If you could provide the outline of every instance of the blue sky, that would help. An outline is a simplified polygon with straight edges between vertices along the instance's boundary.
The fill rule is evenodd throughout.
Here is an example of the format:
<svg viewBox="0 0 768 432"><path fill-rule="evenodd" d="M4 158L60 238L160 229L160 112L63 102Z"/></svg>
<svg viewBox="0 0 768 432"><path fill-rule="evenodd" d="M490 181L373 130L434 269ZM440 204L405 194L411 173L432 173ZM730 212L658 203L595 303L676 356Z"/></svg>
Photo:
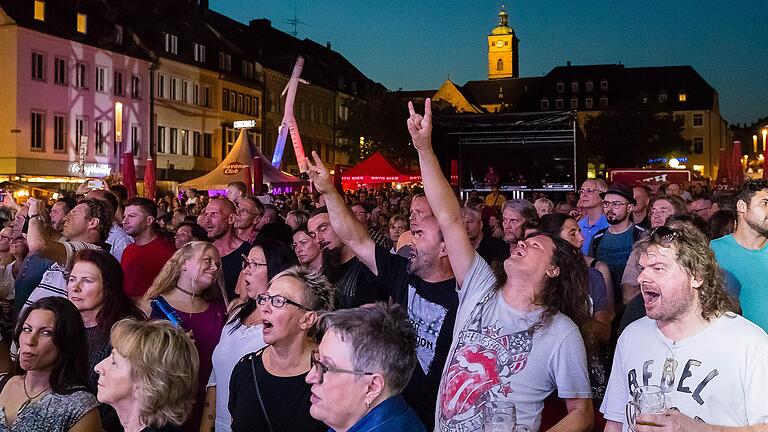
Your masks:
<svg viewBox="0 0 768 432"><path fill-rule="evenodd" d="M331 42L333 49L343 54L365 74L392 90L436 89L447 78L461 85L467 81L487 78L486 36L496 23L496 15L503 2L510 15L510 23L520 40L520 76L538 76L567 61L577 64L622 63L627 66L691 65L719 92L722 115L731 123L752 122L768 115L768 0L741 1L687 0L663 1L602 1L468 0L375 1L331 0L210 0L210 8L243 22L258 18L270 18L273 26L287 32L293 31L293 26L285 22L294 17L294 7L299 18L298 37L309 38L321 43Z"/></svg>

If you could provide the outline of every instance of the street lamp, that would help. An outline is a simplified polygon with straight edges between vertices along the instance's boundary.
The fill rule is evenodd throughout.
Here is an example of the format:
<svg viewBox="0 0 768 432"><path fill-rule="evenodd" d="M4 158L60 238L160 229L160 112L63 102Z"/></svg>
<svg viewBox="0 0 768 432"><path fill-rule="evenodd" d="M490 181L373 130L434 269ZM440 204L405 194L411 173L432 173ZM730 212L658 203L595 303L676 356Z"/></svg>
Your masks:
<svg viewBox="0 0 768 432"><path fill-rule="evenodd" d="M764 127L762 130L763 146L763 151L765 151L767 147L766 146L766 138L768 135L768 127Z"/></svg>

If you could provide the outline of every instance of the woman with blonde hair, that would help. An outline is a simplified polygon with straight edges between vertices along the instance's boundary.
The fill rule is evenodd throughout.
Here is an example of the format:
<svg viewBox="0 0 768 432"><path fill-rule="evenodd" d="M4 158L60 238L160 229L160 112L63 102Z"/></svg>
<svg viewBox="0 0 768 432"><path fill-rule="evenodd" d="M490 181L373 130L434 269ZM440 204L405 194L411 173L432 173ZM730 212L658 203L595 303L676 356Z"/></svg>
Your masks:
<svg viewBox="0 0 768 432"><path fill-rule="evenodd" d="M174 328L170 323L162 321L147 322L129 319L116 322L111 332L112 354L94 367L99 375L98 390L98 400L113 407L116 411L125 432L169 432L174 430L173 425L181 425L187 419L194 402L194 392L199 364L198 354L191 339L184 331Z"/></svg>
<svg viewBox="0 0 768 432"><path fill-rule="evenodd" d="M199 353L200 365L197 378L196 401L191 417L182 427L183 431L198 431L201 420L205 395L205 386L212 369L212 354L226 319L226 307L220 255L215 247L207 242L193 241L178 250L164 266L145 295L142 304L142 309L153 319L171 319L179 322L183 329L190 332Z"/></svg>

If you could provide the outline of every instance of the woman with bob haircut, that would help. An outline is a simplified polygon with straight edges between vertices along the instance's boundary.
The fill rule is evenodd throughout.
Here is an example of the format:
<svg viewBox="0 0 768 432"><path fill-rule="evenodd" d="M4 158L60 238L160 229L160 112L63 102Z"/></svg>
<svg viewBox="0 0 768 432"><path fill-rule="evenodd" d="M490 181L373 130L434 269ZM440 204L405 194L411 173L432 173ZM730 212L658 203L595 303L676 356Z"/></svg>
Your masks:
<svg viewBox="0 0 768 432"><path fill-rule="evenodd" d="M19 354L13 374L4 374L0 378L0 431L25 432L41 431L52 432L101 432L101 424L97 407L99 401L88 391L87 346L84 324L77 310L66 298L48 297L36 301L22 312L15 331L14 340L19 347Z"/></svg>
<svg viewBox="0 0 768 432"><path fill-rule="evenodd" d="M210 243L193 241L178 250L164 266L144 296L142 308L152 319L168 319L163 313L150 307L153 299L165 300L185 331L190 331L199 355L200 363L197 379L196 402L190 418L182 427L183 431L198 432L202 416L206 384L212 369L212 354L226 319L226 306L220 256L216 248Z"/></svg>
<svg viewBox="0 0 768 432"><path fill-rule="evenodd" d="M268 281L281 272L298 263L293 252L285 243L271 239L262 240L257 239L243 263L243 268L238 283L241 288L240 296L246 299L232 311L231 318L222 330L219 342L213 352L213 368L207 386L206 402L200 432L210 432L213 428L217 432L230 430L231 418L228 407L230 378L235 365L244 355L264 348L265 344L262 333L263 325L257 304L256 297L267 290Z"/></svg>
<svg viewBox="0 0 768 432"><path fill-rule="evenodd" d="M116 411L125 432L169 432L178 430L174 427L183 424L188 417L193 406L199 362L197 351L191 338L181 329L176 328L166 321L153 321L149 322L127 319L116 322L111 332L111 343L114 348L110 356L98 364L95 369L99 375L98 400L113 407Z"/></svg>
<svg viewBox="0 0 768 432"><path fill-rule="evenodd" d="M268 347L243 357L234 367L230 378L228 407L232 418L232 432L252 431L289 432L326 432L328 427L310 416L310 386L304 381L310 370L312 352L318 348L314 338L318 313L333 309L333 289L325 276L311 272L306 267L294 266L278 274L269 282L266 292L255 296L261 318L263 338Z"/></svg>
<svg viewBox="0 0 768 432"><path fill-rule="evenodd" d="M411 407L407 405L401 394L410 379L416 364L416 336L405 310L398 305L388 306L382 302L357 308L341 310L324 314L320 320L319 329L324 334L317 351L313 352L312 368L306 379L312 386L312 393L310 414L336 431L362 431L385 430L418 432L426 429Z"/></svg>

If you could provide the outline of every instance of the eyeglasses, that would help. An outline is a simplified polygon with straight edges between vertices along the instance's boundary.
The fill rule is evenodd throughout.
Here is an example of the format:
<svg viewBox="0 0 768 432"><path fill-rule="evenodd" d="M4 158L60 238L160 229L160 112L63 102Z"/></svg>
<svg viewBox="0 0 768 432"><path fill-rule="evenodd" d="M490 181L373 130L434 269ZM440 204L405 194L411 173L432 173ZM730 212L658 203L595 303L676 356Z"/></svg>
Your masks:
<svg viewBox="0 0 768 432"><path fill-rule="evenodd" d="M326 223L319 225L315 231L308 231L308 235L313 238L317 238L316 237L318 233L323 234L330 228L330 224Z"/></svg>
<svg viewBox="0 0 768 432"><path fill-rule="evenodd" d="M677 237L677 233L671 228L666 226L660 226L653 229L650 235L652 239L664 245L668 245Z"/></svg>
<svg viewBox="0 0 768 432"><path fill-rule="evenodd" d="M261 266L267 267L267 264L249 260L247 256L243 254L241 254L241 255L243 259L242 266L242 270L245 270L247 268L254 270Z"/></svg>
<svg viewBox="0 0 768 432"><path fill-rule="evenodd" d="M596 192L600 192L600 190L592 188L582 188L578 190L579 195L580 194L591 194Z"/></svg>
<svg viewBox="0 0 768 432"><path fill-rule="evenodd" d="M605 208L609 207L613 209L617 209L621 207L622 206L629 204L629 202L613 201L603 201L602 206Z"/></svg>
<svg viewBox="0 0 768 432"><path fill-rule="evenodd" d="M324 379L324 374L328 372L337 373L342 373L362 376L371 375L375 374L371 372L366 372L342 369L330 367L322 363L319 359L319 353L316 351L312 351L311 362L311 367L317 375L317 380L318 384L322 384Z"/></svg>
<svg viewBox="0 0 768 432"><path fill-rule="evenodd" d="M272 306L276 308L281 308L285 306L285 304L289 304L308 311L312 310L298 303L286 298L281 295L273 295L261 294L256 297L256 301L258 305L263 305L269 300Z"/></svg>

